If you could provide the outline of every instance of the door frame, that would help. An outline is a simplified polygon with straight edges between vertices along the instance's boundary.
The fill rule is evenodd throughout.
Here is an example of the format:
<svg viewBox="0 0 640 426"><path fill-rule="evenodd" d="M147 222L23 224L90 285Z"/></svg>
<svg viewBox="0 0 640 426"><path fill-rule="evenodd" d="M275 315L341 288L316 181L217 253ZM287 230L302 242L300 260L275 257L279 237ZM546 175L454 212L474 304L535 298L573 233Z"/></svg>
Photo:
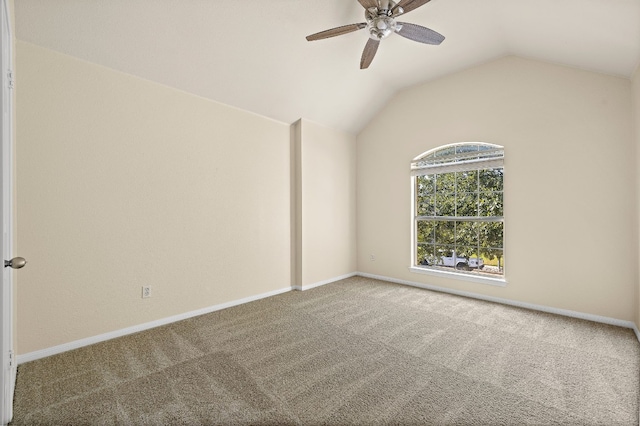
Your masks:
<svg viewBox="0 0 640 426"><path fill-rule="evenodd" d="M12 53L13 39L10 19L9 0L1 0L0 9L0 70L2 83L0 88L1 110L0 120L1 138L2 219L3 229L2 260L13 258L14 245L13 236L13 191L14 187L13 166L13 80L13 58ZM0 316L2 323L0 327L0 357L1 361L0 376L2 387L0 402L0 424L7 424L13 417L13 398L17 368L13 348L13 268L5 268L3 263L3 272L2 287L0 291Z"/></svg>

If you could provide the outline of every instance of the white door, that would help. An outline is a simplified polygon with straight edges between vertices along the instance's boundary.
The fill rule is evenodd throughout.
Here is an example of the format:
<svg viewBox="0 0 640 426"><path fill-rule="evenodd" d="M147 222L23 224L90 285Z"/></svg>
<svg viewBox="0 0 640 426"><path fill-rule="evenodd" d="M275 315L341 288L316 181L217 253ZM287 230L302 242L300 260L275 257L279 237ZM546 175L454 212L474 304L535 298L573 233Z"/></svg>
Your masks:
<svg viewBox="0 0 640 426"><path fill-rule="evenodd" d="M13 116L12 112L13 72L11 48L12 42L10 27L10 16L8 8L8 0L0 0L0 43L1 47L0 62L1 81L0 96L2 98L0 126L1 146L1 159L2 199L1 203L3 234L1 266L3 270L2 288L0 290L0 318L2 322L0 329L0 359L1 363L0 376L2 386L0 406L0 423L7 424L12 418L12 407L16 368L13 352L13 326L12 321L13 291L13 267L17 267L20 262L18 258L12 260L12 223L13 171L12 138ZM12 267L6 267L4 260L13 261Z"/></svg>

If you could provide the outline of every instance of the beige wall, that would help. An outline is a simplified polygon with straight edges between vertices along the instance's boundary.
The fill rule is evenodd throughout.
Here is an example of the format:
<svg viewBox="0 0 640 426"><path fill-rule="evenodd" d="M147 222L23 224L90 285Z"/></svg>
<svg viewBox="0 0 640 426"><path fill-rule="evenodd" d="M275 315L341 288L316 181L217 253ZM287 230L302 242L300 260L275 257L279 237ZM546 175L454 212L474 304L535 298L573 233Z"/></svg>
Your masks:
<svg viewBox="0 0 640 426"><path fill-rule="evenodd" d="M296 204L297 208L296 255L297 270L296 285L303 287L313 285L345 275L357 272L356 252L356 139L353 135L324 127L304 119L295 123L296 165Z"/></svg>
<svg viewBox="0 0 640 426"><path fill-rule="evenodd" d="M291 286L290 130L289 126L88 63L22 42L17 42L17 70L20 88L17 92L17 199L19 251L30 263L20 272L17 305L17 352L21 354L222 303ZM142 300L141 286L152 285L153 297Z"/></svg>
<svg viewBox="0 0 640 426"><path fill-rule="evenodd" d="M17 46L17 198L19 254L29 259L29 266L20 272L17 305L17 352L21 354L225 302L297 285L308 286L358 271L639 322L638 260L636 218L633 156L630 81L516 58L507 58L401 92L358 137L342 133L302 119L292 127L18 41ZM409 162L417 154L446 143L478 140L506 146L506 204L507 288L501 288L409 273L410 214ZM153 298L141 300L141 285L153 285ZM554 250L550 261L538 261L548 246ZM638 102L640 79L636 73L633 98Z"/></svg>
<svg viewBox="0 0 640 426"><path fill-rule="evenodd" d="M399 93L358 137L358 268L363 272L486 295L615 318L627 321L635 320L636 299L630 296L635 294L638 259L635 206L635 158L628 153L635 152L632 141L630 80L623 79L512 57L507 57ZM411 200L409 166L413 157L438 146L460 141L482 141L505 146L505 216L506 274L508 285L504 288L409 272L411 247Z"/></svg>
<svg viewBox="0 0 640 426"><path fill-rule="evenodd" d="M640 173L638 170L640 167L640 65L632 78L633 115L636 154L637 158L636 167L636 206L638 217L638 229L640 232ZM639 269L636 279L636 313L635 322L637 327L640 328L640 257L638 257L636 261ZM638 234L638 244L640 248L640 234Z"/></svg>

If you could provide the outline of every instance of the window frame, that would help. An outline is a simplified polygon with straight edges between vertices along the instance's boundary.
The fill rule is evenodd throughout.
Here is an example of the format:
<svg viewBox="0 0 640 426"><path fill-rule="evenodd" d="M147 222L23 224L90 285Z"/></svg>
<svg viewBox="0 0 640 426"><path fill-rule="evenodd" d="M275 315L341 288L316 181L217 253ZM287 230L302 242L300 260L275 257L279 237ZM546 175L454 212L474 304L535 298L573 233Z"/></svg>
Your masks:
<svg viewBox="0 0 640 426"><path fill-rule="evenodd" d="M418 176L432 175L453 172L494 169L502 169L504 174L504 146L481 142L460 142L441 146L429 150L412 159L411 170L411 263L409 270L415 273L451 278L459 280L499 286L506 286L506 269L503 265L502 275L494 277L462 272L454 269L450 271L424 266L417 264L418 242L417 228L419 220L424 220L425 216L418 216L417 203L418 199L417 188ZM504 256L506 252L504 230L505 217L504 206L504 180L503 182L502 193L503 199L502 216L478 216L478 220L469 220L466 216L439 216L435 215L430 217L438 217L435 221L449 220L456 222L463 217L468 219L463 220L473 223L484 222L503 222L502 251ZM457 148L461 146L476 146L478 151L468 151L469 153L478 152L477 158L473 155L458 154ZM445 152L454 148L453 154L438 157L437 152Z"/></svg>

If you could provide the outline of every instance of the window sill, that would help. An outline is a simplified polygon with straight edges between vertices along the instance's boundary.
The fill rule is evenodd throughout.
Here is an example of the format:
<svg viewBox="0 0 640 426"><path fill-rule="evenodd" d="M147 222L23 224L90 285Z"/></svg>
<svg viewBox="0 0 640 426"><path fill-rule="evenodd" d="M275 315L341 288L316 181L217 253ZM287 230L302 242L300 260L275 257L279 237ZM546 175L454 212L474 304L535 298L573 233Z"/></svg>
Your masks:
<svg viewBox="0 0 640 426"><path fill-rule="evenodd" d="M495 286L504 287L507 285L507 281L503 278L495 278L475 276L460 273L441 271L413 266L408 269L414 273L437 276L459 280L473 282Z"/></svg>

